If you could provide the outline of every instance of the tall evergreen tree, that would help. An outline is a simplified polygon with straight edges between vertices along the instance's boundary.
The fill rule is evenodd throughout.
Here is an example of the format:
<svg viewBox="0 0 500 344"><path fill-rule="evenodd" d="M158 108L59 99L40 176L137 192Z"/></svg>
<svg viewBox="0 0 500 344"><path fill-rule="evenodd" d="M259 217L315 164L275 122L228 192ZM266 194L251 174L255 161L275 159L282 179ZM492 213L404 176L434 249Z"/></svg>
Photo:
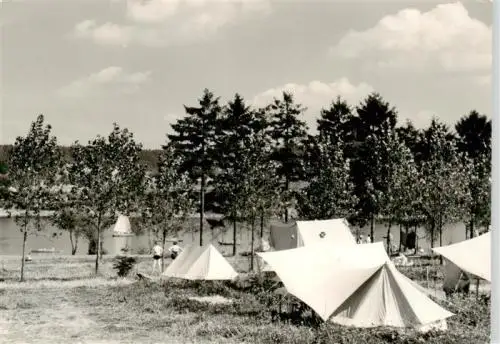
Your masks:
<svg viewBox="0 0 500 344"><path fill-rule="evenodd" d="M457 145L460 152L465 152L471 159L489 157L491 154L491 134L492 130L491 121L484 115L479 114L476 110L472 110L468 115L464 116L456 123L455 128L457 135Z"/></svg>
<svg viewBox="0 0 500 344"><path fill-rule="evenodd" d="M288 92L283 92L281 100L276 98L267 108L268 113L271 118L271 136L274 141L272 158L278 165L277 174L283 179L284 183L283 192L285 200L285 222L288 222L288 208L291 203L290 183L301 180L304 174L304 163L303 159L305 148L305 142L307 138L307 125L299 118L306 109L300 104L295 103L293 95Z"/></svg>
<svg viewBox="0 0 500 344"><path fill-rule="evenodd" d="M182 157L182 162L179 168L179 172L187 172L193 182L200 180L199 206L200 222L200 246L203 246L203 229L205 206L205 194L207 186L208 178L213 178L216 172L217 162L217 153L216 144L218 135L220 135L220 122L222 109L219 103L219 98L207 89L205 89L202 96L199 100L199 106L195 107L184 106L187 116L179 120L174 124L171 125L175 133L168 136L170 143L173 147L176 155Z"/></svg>
<svg viewBox="0 0 500 344"><path fill-rule="evenodd" d="M353 136L354 142L352 146L350 159L352 157L351 172L351 176L355 185L355 193L358 198L359 223L364 224L368 219L370 222L370 233L373 241L374 229L374 221L375 217L380 211L382 196L385 191L384 176L380 172L384 163L379 144L385 141L382 139L389 133L393 132L395 128L397 120L397 114L396 109L387 102L377 93L372 93L356 108L356 115L352 118L351 127L354 131Z"/></svg>
<svg viewBox="0 0 500 344"><path fill-rule="evenodd" d="M353 117L352 110L345 100L343 100L338 96L331 104L328 109L322 109L320 113L320 117L317 121L318 136L322 138L322 141L326 141L328 145L337 146L338 142L344 145L352 140L353 129L351 126L353 122Z"/></svg>
<svg viewBox="0 0 500 344"><path fill-rule="evenodd" d="M255 113L250 107L246 105L242 96L235 94L234 98L224 107L221 120L222 135L218 137L216 148L219 153L218 166L220 170L214 181L215 191L218 199L222 200L222 209L226 218L231 219L233 226L233 255L236 255L237 223L240 218L242 206L243 189L241 183L242 173L241 166L241 160L247 153L250 140L253 133L253 127L255 119Z"/></svg>

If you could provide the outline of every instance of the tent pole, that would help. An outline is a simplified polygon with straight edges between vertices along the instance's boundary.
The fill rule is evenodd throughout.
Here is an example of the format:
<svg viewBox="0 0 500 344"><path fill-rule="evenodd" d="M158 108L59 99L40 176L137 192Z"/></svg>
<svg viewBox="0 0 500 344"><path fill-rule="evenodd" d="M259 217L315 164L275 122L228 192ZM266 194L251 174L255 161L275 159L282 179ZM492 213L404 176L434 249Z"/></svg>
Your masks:
<svg viewBox="0 0 500 344"><path fill-rule="evenodd" d="M476 299L479 299L479 278L476 278Z"/></svg>
<svg viewBox="0 0 500 344"><path fill-rule="evenodd" d="M462 270L459 277L459 279L457 281L456 286L455 284L454 292L456 292L461 279L462 279L463 274Z"/></svg>

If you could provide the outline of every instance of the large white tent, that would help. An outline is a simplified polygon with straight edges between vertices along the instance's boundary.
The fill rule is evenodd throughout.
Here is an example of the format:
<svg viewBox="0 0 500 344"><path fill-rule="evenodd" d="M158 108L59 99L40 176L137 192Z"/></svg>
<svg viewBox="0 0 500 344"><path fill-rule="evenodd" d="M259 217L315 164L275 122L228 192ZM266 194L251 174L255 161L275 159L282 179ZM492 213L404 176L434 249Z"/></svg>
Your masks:
<svg viewBox="0 0 500 344"><path fill-rule="evenodd" d="M491 234L488 232L477 237L457 243L441 247L433 248L434 252L445 257L445 278L443 284L443 290L452 292L460 285L460 281L464 274L491 282Z"/></svg>
<svg viewBox="0 0 500 344"><path fill-rule="evenodd" d="M490 231L477 237L457 243L441 247L433 248L433 251L441 255L464 271L468 273L491 282L491 236Z"/></svg>
<svg viewBox="0 0 500 344"><path fill-rule="evenodd" d="M275 271L289 293L301 300L309 306L325 321L329 320L340 324L359 327L389 326L398 327L413 327L423 330L433 327L446 327L446 319L454 314L436 304L417 288L413 282L398 271L390 260L382 243L341 246L325 242L293 249L264 253L258 253Z"/></svg>
<svg viewBox="0 0 500 344"><path fill-rule="evenodd" d="M195 245L186 247L174 261L168 267L161 276L193 280L233 280L238 274L231 265L212 244L201 246Z"/></svg>
<svg viewBox="0 0 500 344"><path fill-rule="evenodd" d="M337 219L304 221L297 221L293 224L272 224L270 230L270 245L277 251L291 249L321 242L327 242L334 243L338 245L356 245L356 241L350 229L349 225L345 219L341 218Z"/></svg>

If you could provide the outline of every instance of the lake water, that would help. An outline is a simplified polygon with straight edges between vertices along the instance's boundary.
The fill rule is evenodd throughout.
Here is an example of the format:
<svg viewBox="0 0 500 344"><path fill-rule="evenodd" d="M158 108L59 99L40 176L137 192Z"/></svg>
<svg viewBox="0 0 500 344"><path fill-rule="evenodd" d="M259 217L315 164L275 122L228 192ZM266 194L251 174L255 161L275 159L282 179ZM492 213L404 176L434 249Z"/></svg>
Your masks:
<svg viewBox="0 0 500 344"><path fill-rule="evenodd" d="M53 238L52 234L61 232L50 225L46 225L45 230L38 234L28 236L27 245L27 253L32 249L53 248L60 254L71 254L71 246L68 233L64 232L59 236ZM20 255L22 251L22 234L12 218L0 218L0 255ZM128 247L134 253L143 250L149 251L149 238L147 234L130 237L112 237L112 233L109 228L104 234L103 248L111 255L120 254L122 248ZM445 226L443 233L443 245L458 242L465 240L465 227L463 223L456 223ZM219 241L226 242L232 242L232 228L227 228L227 233L218 229L211 231L208 226L205 227L204 243L211 241L216 245ZM182 240L182 246L199 243L199 234L194 231L182 233L178 236ZM238 241L243 244L238 246L238 252L249 250L251 232L240 230L238 236ZM375 224L375 241L384 241L388 228L382 224ZM85 238L79 238L77 254L82 255L87 254L88 242ZM417 245L427 251L430 246L430 240L420 238ZM394 243L399 244L399 227L393 226L391 231L394 239ZM231 252L231 246L218 246L222 252ZM361 234L369 234L370 228L366 227L361 230ZM424 230L419 228L418 237L424 237ZM190 227L198 229L197 219ZM438 239L434 246L440 245ZM266 226L266 232L268 232L268 226Z"/></svg>

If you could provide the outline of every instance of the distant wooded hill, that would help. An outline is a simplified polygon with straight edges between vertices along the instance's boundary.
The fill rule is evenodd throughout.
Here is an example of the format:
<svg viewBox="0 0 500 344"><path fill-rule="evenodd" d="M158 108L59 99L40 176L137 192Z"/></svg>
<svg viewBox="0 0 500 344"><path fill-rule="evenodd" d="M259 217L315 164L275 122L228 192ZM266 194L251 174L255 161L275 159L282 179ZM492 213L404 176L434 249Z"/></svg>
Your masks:
<svg viewBox="0 0 500 344"><path fill-rule="evenodd" d="M148 166L148 170L156 170L157 161L160 154L162 150L143 150L141 153L141 158L146 165ZM12 147L12 145L0 145L0 162L8 162L8 157L9 151ZM69 161L71 160L70 147L65 146L61 146L62 151L64 152L65 158Z"/></svg>

